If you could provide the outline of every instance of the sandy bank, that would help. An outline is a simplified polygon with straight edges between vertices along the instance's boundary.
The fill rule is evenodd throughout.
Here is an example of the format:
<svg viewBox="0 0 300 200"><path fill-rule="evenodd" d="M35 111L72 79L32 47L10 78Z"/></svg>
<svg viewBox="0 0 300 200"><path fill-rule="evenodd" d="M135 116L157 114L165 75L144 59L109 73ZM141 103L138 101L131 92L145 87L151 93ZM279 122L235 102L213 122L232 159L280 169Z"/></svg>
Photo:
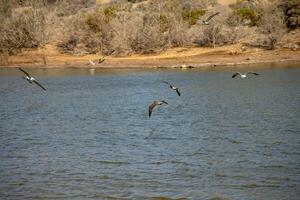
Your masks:
<svg viewBox="0 0 300 200"><path fill-rule="evenodd" d="M6 57L4 61L3 55L1 59L0 67L16 67L20 66L24 67L41 68L62 68L66 67L89 68L169 68L176 68L183 65L196 67L211 66L238 65L246 64L265 63L276 62L293 61L300 62L300 50L295 51L287 49L275 50L270 51L254 48L244 48L238 45L227 46L214 48L174 48L158 54L146 55L134 55L122 57L107 56L105 62L93 66L88 64L88 59L98 59L100 55L92 55L78 56L62 54L56 51L57 50L53 47L49 45L42 49L26 51L17 55Z"/></svg>

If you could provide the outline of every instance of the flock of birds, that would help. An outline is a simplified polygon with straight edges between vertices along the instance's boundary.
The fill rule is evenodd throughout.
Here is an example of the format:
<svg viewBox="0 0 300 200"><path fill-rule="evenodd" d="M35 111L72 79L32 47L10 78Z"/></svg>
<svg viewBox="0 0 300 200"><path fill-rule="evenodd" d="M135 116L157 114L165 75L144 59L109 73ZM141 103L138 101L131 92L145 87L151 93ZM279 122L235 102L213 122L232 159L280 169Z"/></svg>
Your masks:
<svg viewBox="0 0 300 200"><path fill-rule="evenodd" d="M158 99L160 100L157 100L153 101L153 103L149 106L148 110L149 116L150 119L153 109L157 106L165 104L169 104L164 100ZM258 75L259 75L258 73L254 72L248 72L244 74L240 73L241 72L237 72L232 75L232 78L234 78L239 75L242 78L247 78L249 74ZM161 81L164 83L168 84L171 89L175 91L176 91L177 95L180 96L181 96L181 94L178 88L175 86L166 81Z"/></svg>
<svg viewBox="0 0 300 200"><path fill-rule="evenodd" d="M34 83L44 90L45 92L46 90L47 89L38 82L38 81L22 68L18 68L19 70L23 72L26 76L24 76L22 77L30 83L30 84ZM148 112L149 118L150 118L155 107L165 104L169 104L165 101L160 99L153 101L148 108ZM202 20L202 24L205 25L209 25L209 21L216 16L220 14L220 12L217 12ZM95 66L97 61L99 65L105 61L105 58L103 57L98 58L100 59L95 60L89 59L89 63L86 65L90 65ZM255 75L259 75L258 73L254 72L247 72L246 74L242 74L239 72L236 73L231 76L234 78L239 75L242 78L247 78L247 75L251 74ZM161 81L164 83L168 85L170 89L176 91L177 95L180 96L181 96L181 94L178 88L170 83L166 81Z"/></svg>
<svg viewBox="0 0 300 200"><path fill-rule="evenodd" d="M43 86L33 77L27 72L23 69L19 67L18 69L23 72L26 76L23 76L23 78L29 82L31 84L35 83L37 85L45 91L46 91L46 88ZM148 108L148 112L149 118L150 118L155 107L165 104L169 104L164 100L159 99L154 101L153 101ZM254 72L248 72L244 74L240 73L241 72L237 72L232 75L232 78L236 78L234 77L239 76L242 78L246 78L251 74L255 75L259 75L258 73ZM161 81L164 83L168 85L170 89L176 91L177 95L180 96L181 96L181 92L179 91L178 87L174 86L174 85L166 81Z"/></svg>

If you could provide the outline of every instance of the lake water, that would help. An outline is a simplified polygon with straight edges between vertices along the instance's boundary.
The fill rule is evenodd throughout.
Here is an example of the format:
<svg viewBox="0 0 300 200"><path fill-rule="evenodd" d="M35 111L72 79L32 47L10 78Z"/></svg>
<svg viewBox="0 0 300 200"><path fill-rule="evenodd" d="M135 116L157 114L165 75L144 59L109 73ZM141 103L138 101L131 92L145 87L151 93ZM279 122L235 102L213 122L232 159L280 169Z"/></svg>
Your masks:
<svg viewBox="0 0 300 200"><path fill-rule="evenodd" d="M300 68L262 67L252 69L261 74L247 79L230 78L236 70L246 72L249 68L228 68L197 70L114 70L62 69L33 69L27 70L47 88L46 92L20 78L23 74L18 69L0 69L0 199L194 199L273 200L298 199L300 195ZM158 107L153 112L151 118L148 117L148 105L155 99L165 99L169 104ZM160 80L166 80L178 86L182 93L180 97Z"/></svg>

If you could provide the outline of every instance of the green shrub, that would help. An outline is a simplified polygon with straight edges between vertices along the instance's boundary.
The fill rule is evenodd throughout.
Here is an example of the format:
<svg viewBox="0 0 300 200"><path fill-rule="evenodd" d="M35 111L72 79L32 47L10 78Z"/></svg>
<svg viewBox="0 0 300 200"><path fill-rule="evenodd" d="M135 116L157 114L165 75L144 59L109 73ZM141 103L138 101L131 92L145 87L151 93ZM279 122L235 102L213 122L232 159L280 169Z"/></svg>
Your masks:
<svg viewBox="0 0 300 200"><path fill-rule="evenodd" d="M104 8L103 12L105 16L110 17L115 17L117 12L119 11L118 7L115 5L114 5Z"/></svg>
<svg viewBox="0 0 300 200"><path fill-rule="evenodd" d="M234 15L236 15L240 17L244 20L249 20L250 22L249 26L256 26L258 23L260 19L260 13L256 12L252 9L248 8L241 8L234 10Z"/></svg>
<svg viewBox="0 0 300 200"><path fill-rule="evenodd" d="M169 17L168 16L164 14L160 14L158 18L160 28L160 32L164 32L168 30L170 26L171 21Z"/></svg>
<svg viewBox="0 0 300 200"><path fill-rule="evenodd" d="M93 15L89 15L87 16L85 21L89 28L94 32L98 32L100 31L100 27L99 27L97 18Z"/></svg>
<svg viewBox="0 0 300 200"><path fill-rule="evenodd" d="M190 24L188 25L192 25L196 24L198 19L206 13L206 11L202 9L193 9L195 10L188 11L184 11L182 12L182 16L183 20L188 22Z"/></svg>

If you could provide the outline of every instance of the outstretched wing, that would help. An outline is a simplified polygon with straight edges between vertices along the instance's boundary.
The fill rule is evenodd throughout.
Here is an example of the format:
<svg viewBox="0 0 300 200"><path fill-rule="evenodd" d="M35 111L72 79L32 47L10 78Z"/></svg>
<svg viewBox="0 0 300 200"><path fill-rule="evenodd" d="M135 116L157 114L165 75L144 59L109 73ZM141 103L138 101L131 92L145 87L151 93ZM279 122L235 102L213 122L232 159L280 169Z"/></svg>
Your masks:
<svg viewBox="0 0 300 200"><path fill-rule="evenodd" d="M88 65L95 65L94 60L90 59Z"/></svg>
<svg viewBox="0 0 300 200"><path fill-rule="evenodd" d="M250 74L259 75L258 73L254 72L247 72L246 75Z"/></svg>
<svg viewBox="0 0 300 200"><path fill-rule="evenodd" d="M234 78L238 75L240 75L240 76L242 75L238 72L234 74L233 73L232 78Z"/></svg>
<svg viewBox="0 0 300 200"><path fill-rule="evenodd" d="M166 101L162 100L159 101L163 102L161 103L168 104Z"/></svg>
<svg viewBox="0 0 300 200"><path fill-rule="evenodd" d="M206 22L210 21L212 18L221 13L219 12L217 12L213 14L206 19Z"/></svg>
<svg viewBox="0 0 300 200"><path fill-rule="evenodd" d="M181 96L181 94L178 88L176 88L176 93L177 91L178 96Z"/></svg>
<svg viewBox="0 0 300 200"><path fill-rule="evenodd" d="M153 110L156 105L158 105L156 101L155 101L149 106L148 110L149 118L150 118Z"/></svg>
<svg viewBox="0 0 300 200"><path fill-rule="evenodd" d="M17 68L29 77L31 77L28 72L27 72L21 68L19 68L21 67Z"/></svg>
<svg viewBox="0 0 300 200"><path fill-rule="evenodd" d="M32 81L44 90L46 91L46 89L39 83L35 80Z"/></svg>
<svg viewBox="0 0 300 200"><path fill-rule="evenodd" d="M162 82L169 85L170 86L172 85L168 82L163 80Z"/></svg>

